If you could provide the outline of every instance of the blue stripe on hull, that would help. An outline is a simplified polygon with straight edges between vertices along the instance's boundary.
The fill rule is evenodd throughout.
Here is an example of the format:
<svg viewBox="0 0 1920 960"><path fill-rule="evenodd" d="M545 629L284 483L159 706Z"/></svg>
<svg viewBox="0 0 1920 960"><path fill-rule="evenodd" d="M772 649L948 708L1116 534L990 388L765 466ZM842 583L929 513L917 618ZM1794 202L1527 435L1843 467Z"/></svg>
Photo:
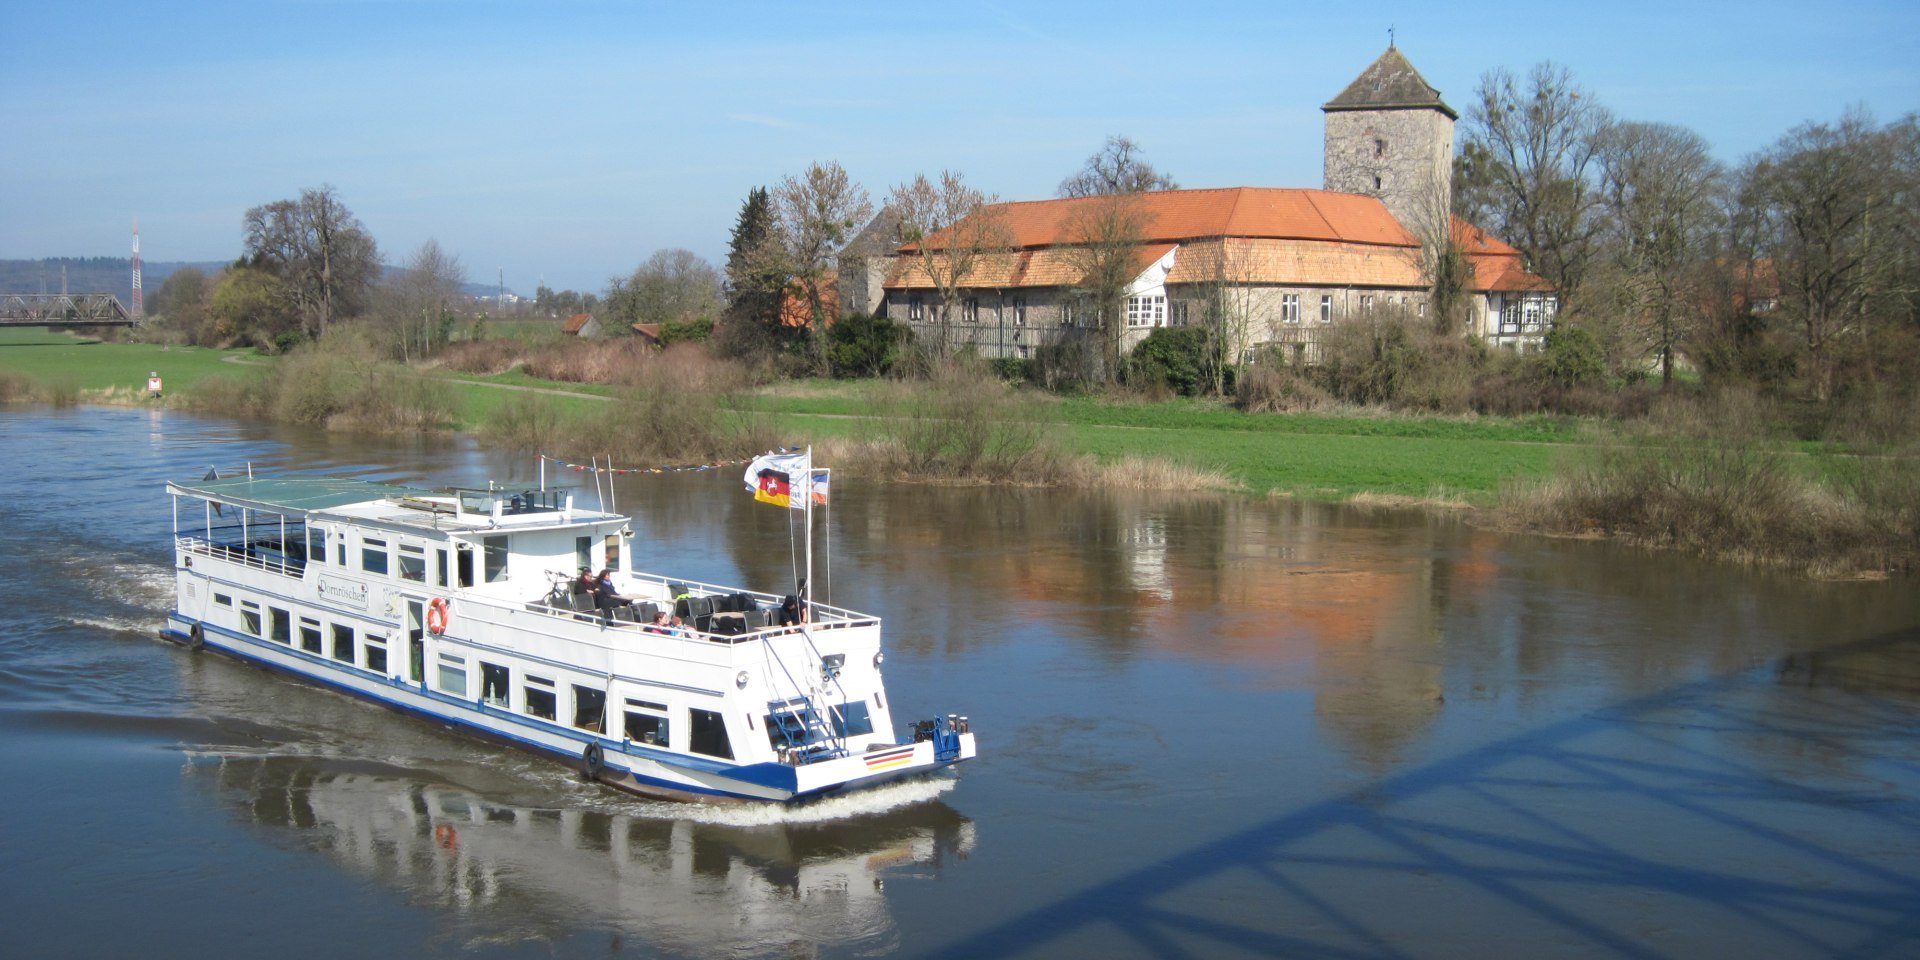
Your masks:
<svg viewBox="0 0 1920 960"><path fill-rule="evenodd" d="M469 732L570 763L581 759L540 742L477 724L459 716L433 712L396 700L384 698L328 677L294 669L266 657L254 655L243 647L209 643L209 648L333 689L396 711L446 724L455 724ZM671 799L769 801L766 797L714 789L643 775L610 762L624 755L619 749L621 741L607 741L563 729L549 731L575 740L583 745L600 743L608 762L601 782L634 793ZM729 770L724 776L783 792L787 799L796 799L797 773L782 764L753 764ZM200 622L204 635L216 635L315 660L331 669L343 669L324 659L301 650L276 644L266 646L265 641L218 626ZM365 676L419 695L465 708L468 702L409 685L394 685L391 681L368 672ZM190 641L189 634L167 627L160 632L164 638L185 644ZM806 796L816 796L839 791L847 784L840 784ZM176 612L168 622L193 623ZM513 714L498 714L499 718L520 722ZM862 785L881 781L860 780ZM697 772L717 773L718 769ZM616 749L605 749L610 742Z"/></svg>

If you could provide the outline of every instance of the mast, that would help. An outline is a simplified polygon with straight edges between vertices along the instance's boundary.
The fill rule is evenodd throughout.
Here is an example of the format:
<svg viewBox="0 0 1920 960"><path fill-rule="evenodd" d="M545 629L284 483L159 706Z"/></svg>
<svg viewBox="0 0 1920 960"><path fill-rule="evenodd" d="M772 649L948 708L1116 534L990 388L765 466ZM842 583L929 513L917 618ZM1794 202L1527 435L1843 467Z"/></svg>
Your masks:
<svg viewBox="0 0 1920 960"><path fill-rule="evenodd" d="M806 574L803 600L804 606L804 622L813 622L813 605L812 596L814 591L813 574L813 504L812 487L813 483L812 448L809 444L803 470L804 477L803 494L805 505L805 534Z"/></svg>

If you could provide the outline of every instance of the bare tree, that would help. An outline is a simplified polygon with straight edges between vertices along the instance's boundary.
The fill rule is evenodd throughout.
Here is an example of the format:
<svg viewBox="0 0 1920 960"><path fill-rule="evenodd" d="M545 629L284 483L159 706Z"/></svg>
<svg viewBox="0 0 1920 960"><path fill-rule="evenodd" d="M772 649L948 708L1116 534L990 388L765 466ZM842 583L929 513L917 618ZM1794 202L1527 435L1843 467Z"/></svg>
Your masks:
<svg viewBox="0 0 1920 960"><path fill-rule="evenodd" d="M892 187L887 203L899 217L900 242L914 246L915 265L932 286L937 300L933 306L939 331L938 354L945 357L952 345L952 310L959 301L960 290L976 285L975 279L1014 250L1014 238L995 197L965 184L962 174L943 170L937 184L918 173L912 181Z"/></svg>
<svg viewBox="0 0 1920 960"><path fill-rule="evenodd" d="M1671 383L1676 350L1689 336L1700 311L1699 264L1721 225L1726 171L1710 154L1706 141L1691 130L1669 124L1628 122L1611 125L1601 136L1600 165L1609 258L1618 271L1610 299L1659 361L1663 383Z"/></svg>
<svg viewBox="0 0 1920 960"><path fill-rule="evenodd" d="M1118 377L1121 340L1124 332L1128 290L1143 268L1137 258L1148 224L1148 214L1135 194L1117 194L1088 200L1069 216L1066 228L1069 239L1066 255L1081 277L1078 292L1091 314L1091 324L1099 338L1098 376L1111 384Z"/></svg>
<svg viewBox="0 0 1920 960"><path fill-rule="evenodd" d="M837 254L873 214L873 207L866 190L854 182L836 161L812 164L801 176L786 178L774 192L773 201L776 222L791 262L794 284L808 304L810 317L809 336L818 346L820 330L829 319L825 298L826 278Z"/></svg>
<svg viewBox="0 0 1920 960"><path fill-rule="evenodd" d="M331 184L304 191L297 200L282 200L249 209L244 218L246 256L255 264L271 271L287 285L308 337L321 337L336 317L358 312L378 278L380 266L377 247L363 226L338 199Z"/></svg>
<svg viewBox="0 0 1920 960"><path fill-rule="evenodd" d="M426 356L447 343L457 320L462 286L466 281L466 273L458 257L448 253L431 237L411 255L402 270L396 272L383 289L382 312L393 335L398 355L405 361Z"/></svg>
<svg viewBox="0 0 1920 960"><path fill-rule="evenodd" d="M665 324L710 322L717 317L722 307L720 272L697 254L680 247L657 251L625 278L613 278L604 299L605 313L609 322L624 327L633 323Z"/></svg>
<svg viewBox="0 0 1920 960"><path fill-rule="evenodd" d="M1178 184L1169 176L1157 170L1145 160L1138 145L1125 136L1113 135L1108 137L1104 145L1087 159L1081 170L1062 181L1058 188L1058 195L1063 198L1074 198L1178 189Z"/></svg>
<svg viewBox="0 0 1920 960"><path fill-rule="evenodd" d="M1530 71L1525 86L1503 68L1485 74L1468 111L1469 127L1455 179L1455 203L1459 212L1514 244L1526 257L1530 268L1553 284L1564 306L1576 305L1584 276L1593 258L1601 226L1595 167L1601 134L1609 122L1608 112L1575 83L1567 69L1543 62Z"/></svg>
<svg viewBox="0 0 1920 960"><path fill-rule="evenodd" d="M1882 130L1863 110L1853 110L1834 125L1806 124L1788 133L1762 154L1749 171L1750 184L1764 212L1761 249L1769 254L1779 278L1784 309L1801 325L1816 399L1827 400L1833 388L1832 347L1863 328L1876 305L1911 308L1911 262L1901 262L1913 250L1915 122L1913 116Z"/></svg>

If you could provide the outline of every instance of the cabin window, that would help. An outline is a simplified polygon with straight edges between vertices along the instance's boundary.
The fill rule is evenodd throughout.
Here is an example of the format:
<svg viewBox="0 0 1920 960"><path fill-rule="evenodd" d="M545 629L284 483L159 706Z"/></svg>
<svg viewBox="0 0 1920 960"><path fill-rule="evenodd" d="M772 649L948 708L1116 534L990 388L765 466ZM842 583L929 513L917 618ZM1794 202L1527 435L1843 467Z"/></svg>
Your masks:
<svg viewBox="0 0 1920 960"><path fill-rule="evenodd" d="M335 564L343 568L347 566L348 550L345 535L336 541L336 555Z"/></svg>
<svg viewBox="0 0 1920 960"><path fill-rule="evenodd" d="M504 581L507 577L509 537L503 535L483 537L485 579L488 584Z"/></svg>
<svg viewBox="0 0 1920 960"><path fill-rule="evenodd" d="M467 697L467 678L466 661L461 657L442 653L439 659L438 685L441 692L463 698Z"/></svg>
<svg viewBox="0 0 1920 960"><path fill-rule="evenodd" d="M508 708L510 704L510 673L507 667L481 661L481 700L490 705L502 708Z"/></svg>
<svg viewBox="0 0 1920 960"><path fill-rule="evenodd" d="M363 571L383 576L388 575L389 563L386 541L368 539L362 541L361 567Z"/></svg>
<svg viewBox="0 0 1920 960"><path fill-rule="evenodd" d="M326 533L324 529L310 527L307 529L308 555L318 563L325 563L327 556Z"/></svg>
<svg viewBox="0 0 1920 960"><path fill-rule="evenodd" d="M665 747L669 746L668 720L666 716L635 711L629 708L625 713L625 737L634 742Z"/></svg>
<svg viewBox="0 0 1920 960"><path fill-rule="evenodd" d="M838 734L843 737L870 734L874 731L868 704L862 700L828 707L832 722Z"/></svg>
<svg viewBox="0 0 1920 960"><path fill-rule="evenodd" d="M581 536L575 538L576 565L578 569L589 569L592 564L591 550L592 546L592 536Z"/></svg>
<svg viewBox="0 0 1920 960"><path fill-rule="evenodd" d="M233 607L233 601L231 595L216 593L213 596L213 602L217 605L229 607Z"/></svg>
<svg viewBox="0 0 1920 960"><path fill-rule="evenodd" d="M402 544L400 548L399 565L400 576L404 579L424 583L426 579L426 559L423 547Z"/></svg>
<svg viewBox="0 0 1920 960"><path fill-rule="evenodd" d="M445 549L436 550L436 584L441 587L448 587L450 583L449 556Z"/></svg>
<svg viewBox="0 0 1920 960"><path fill-rule="evenodd" d="M284 644L290 644L292 620L290 612L284 609L276 608L269 608L269 639Z"/></svg>
<svg viewBox="0 0 1920 960"><path fill-rule="evenodd" d="M618 534L605 536L604 547L604 568L613 571L621 570L620 557L620 543L621 539Z"/></svg>
<svg viewBox="0 0 1920 960"><path fill-rule="evenodd" d="M322 652L322 635L319 620L302 617L300 621L301 648L316 655Z"/></svg>
<svg viewBox="0 0 1920 960"><path fill-rule="evenodd" d="M383 675L387 673L388 667L386 646L368 637L365 647L365 669Z"/></svg>
<svg viewBox="0 0 1920 960"><path fill-rule="evenodd" d="M355 661L355 651L354 630L350 625L334 624L331 626L332 642L331 656L339 661L351 664Z"/></svg>
<svg viewBox="0 0 1920 960"><path fill-rule="evenodd" d="M473 562L473 555L470 545L462 544L456 547L456 560L459 585L463 587L471 587L475 585Z"/></svg>
<svg viewBox="0 0 1920 960"><path fill-rule="evenodd" d="M525 711L528 715L551 721L556 719L557 699L553 689L542 689L535 684L550 688L553 682L543 678L528 676L524 690Z"/></svg>
<svg viewBox="0 0 1920 960"><path fill-rule="evenodd" d="M256 637L261 635L262 629L262 621L260 607L257 603L242 601L241 608L241 616L244 628L246 632Z"/></svg>
<svg viewBox="0 0 1920 960"><path fill-rule="evenodd" d="M689 710L690 741L688 747L691 752L724 759L733 759L729 738L722 715L718 712L694 708Z"/></svg>
<svg viewBox="0 0 1920 960"><path fill-rule="evenodd" d="M573 685L574 707L573 726L598 733L604 731L605 707L606 695L604 690L577 685Z"/></svg>

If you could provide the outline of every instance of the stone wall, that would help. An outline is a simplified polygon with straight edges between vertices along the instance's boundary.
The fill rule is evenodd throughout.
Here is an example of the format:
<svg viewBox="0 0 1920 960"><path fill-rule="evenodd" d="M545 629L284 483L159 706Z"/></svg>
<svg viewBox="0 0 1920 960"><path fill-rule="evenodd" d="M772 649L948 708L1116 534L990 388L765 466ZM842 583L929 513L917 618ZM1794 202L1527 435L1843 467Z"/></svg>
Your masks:
<svg viewBox="0 0 1920 960"><path fill-rule="evenodd" d="M1325 112L1324 181L1325 190L1379 197L1401 224L1418 236L1436 212L1445 212L1450 204L1454 121L1437 109L1333 110Z"/></svg>

